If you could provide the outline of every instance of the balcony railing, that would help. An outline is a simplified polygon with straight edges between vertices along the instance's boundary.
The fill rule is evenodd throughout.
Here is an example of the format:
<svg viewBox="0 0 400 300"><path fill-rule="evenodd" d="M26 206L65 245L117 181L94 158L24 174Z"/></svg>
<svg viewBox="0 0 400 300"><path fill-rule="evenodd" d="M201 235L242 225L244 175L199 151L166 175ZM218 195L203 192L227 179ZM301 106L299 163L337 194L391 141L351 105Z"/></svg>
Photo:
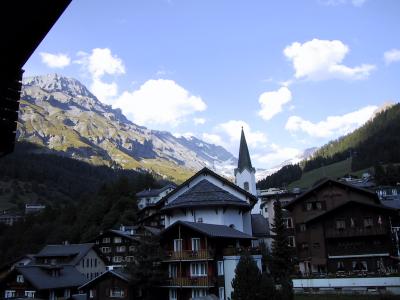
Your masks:
<svg viewBox="0 0 400 300"><path fill-rule="evenodd" d="M180 277L172 278L168 280L166 285L170 287L213 287L215 284L215 278L204 276L200 276L202 277Z"/></svg>
<svg viewBox="0 0 400 300"><path fill-rule="evenodd" d="M213 255L212 251L204 249L195 251L191 250L173 251L166 252L166 260L203 260L212 259Z"/></svg>
<svg viewBox="0 0 400 300"><path fill-rule="evenodd" d="M388 229L384 226L374 226L376 227L363 228L365 227L357 228L346 228L341 230L335 229L327 229L324 235L328 238L333 238L350 237L361 236L378 235L382 235L389 234L389 233Z"/></svg>
<svg viewBox="0 0 400 300"><path fill-rule="evenodd" d="M242 254L246 252L247 251L252 255L254 255L261 254L261 253L260 249L251 247L247 247L247 248L242 247L236 248L237 247L233 247L231 248L227 248L223 249L223 255L226 256L237 256Z"/></svg>

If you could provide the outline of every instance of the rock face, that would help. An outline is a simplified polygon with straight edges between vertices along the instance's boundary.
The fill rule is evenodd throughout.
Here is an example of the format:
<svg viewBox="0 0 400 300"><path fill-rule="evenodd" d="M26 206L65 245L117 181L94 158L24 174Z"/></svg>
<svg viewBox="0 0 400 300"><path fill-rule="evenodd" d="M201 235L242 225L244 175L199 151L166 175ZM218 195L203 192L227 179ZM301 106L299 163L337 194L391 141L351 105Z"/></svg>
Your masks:
<svg viewBox="0 0 400 300"><path fill-rule="evenodd" d="M29 141L43 146L49 151L53 151L59 154L98 164L129 169L142 169L149 170L176 181L182 181L199 169L205 166L226 174L233 169L237 162L236 158L222 147L207 143L194 137L176 137L168 132L148 129L130 122L120 111L102 103L82 84L77 80L54 74L42 76L37 76L24 79L21 97L20 113L17 136L19 140Z"/></svg>

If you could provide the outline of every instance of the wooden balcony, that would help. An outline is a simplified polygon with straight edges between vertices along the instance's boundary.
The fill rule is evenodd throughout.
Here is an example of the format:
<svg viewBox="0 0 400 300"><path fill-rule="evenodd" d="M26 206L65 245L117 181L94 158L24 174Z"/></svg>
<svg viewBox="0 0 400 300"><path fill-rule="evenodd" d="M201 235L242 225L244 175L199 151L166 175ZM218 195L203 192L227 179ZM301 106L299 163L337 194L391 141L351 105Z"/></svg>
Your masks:
<svg viewBox="0 0 400 300"><path fill-rule="evenodd" d="M172 278L167 281L166 286L171 287L211 287L215 286L215 278L213 278L209 276L200 276L198 277L180 277Z"/></svg>
<svg viewBox="0 0 400 300"><path fill-rule="evenodd" d="M377 226L373 227L367 228L362 227L350 228L346 228L342 230L334 229L326 229L325 234L326 238L337 238L363 236L368 236L385 235L389 234L389 231L387 227L383 226Z"/></svg>
<svg viewBox="0 0 400 300"><path fill-rule="evenodd" d="M261 251L259 249L250 247L246 248L240 247L238 248L234 247L231 247L223 249L223 256L239 256L245 252L247 251L252 255L262 254L261 253Z"/></svg>
<svg viewBox="0 0 400 300"><path fill-rule="evenodd" d="M191 250L173 251L171 251L167 252L165 260L168 261L186 261L205 260L209 260L213 259L213 255L212 251L204 249L195 251Z"/></svg>

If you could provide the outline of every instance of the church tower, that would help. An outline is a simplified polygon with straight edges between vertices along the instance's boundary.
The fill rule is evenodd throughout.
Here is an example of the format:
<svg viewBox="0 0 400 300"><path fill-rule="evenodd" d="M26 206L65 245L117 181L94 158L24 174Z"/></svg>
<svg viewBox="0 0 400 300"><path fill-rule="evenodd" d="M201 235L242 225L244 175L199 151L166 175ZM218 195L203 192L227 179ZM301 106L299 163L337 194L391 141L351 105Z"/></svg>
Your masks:
<svg viewBox="0 0 400 300"><path fill-rule="evenodd" d="M255 168L252 167L252 165L246 140L244 132L242 127L240 143L239 155L238 162L238 167L234 169L235 179L235 184L254 195L257 196L256 186L255 173Z"/></svg>

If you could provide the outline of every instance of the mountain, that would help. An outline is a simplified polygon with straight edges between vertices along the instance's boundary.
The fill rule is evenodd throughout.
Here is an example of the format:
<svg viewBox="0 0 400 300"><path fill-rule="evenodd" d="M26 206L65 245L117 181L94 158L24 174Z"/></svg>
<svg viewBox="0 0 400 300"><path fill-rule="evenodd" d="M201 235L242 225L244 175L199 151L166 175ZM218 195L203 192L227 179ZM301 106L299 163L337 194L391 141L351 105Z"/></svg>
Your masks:
<svg viewBox="0 0 400 300"><path fill-rule="evenodd" d="M302 161L297 165L293 165L291 169L285 167L261 180L257 183L259 188L277 187L293 183L291 186L301 183L302 187L309 186L320 179L324 176L334 178L343 176L347 173L359 173L371 168L384 167L400 163L400 104L398 104L385 105L377 110L368 122L359 128L348 134L330 142L316 150L308 159ZM294 170L296 175L292 176Z"/></svg>
<svg viewBox="0 0 400 300"><path fill-rule="evenodd" d="M18 140L31 142L45 147L50 152L65 156L82 160L97 165L105 165L117 168L144 170L151 171L173 180L180 182L187 178L202 167L206 166L222 173L232 169L237 162L236 158L224 148L202 141L194 137L176 137L168 132L148 129L133 123L126 118L119 109L114 109L110 106L102 103L82 84L78 80L54 74L31 77L23 79L21 97L20 112L17 136Z"/></svg>

